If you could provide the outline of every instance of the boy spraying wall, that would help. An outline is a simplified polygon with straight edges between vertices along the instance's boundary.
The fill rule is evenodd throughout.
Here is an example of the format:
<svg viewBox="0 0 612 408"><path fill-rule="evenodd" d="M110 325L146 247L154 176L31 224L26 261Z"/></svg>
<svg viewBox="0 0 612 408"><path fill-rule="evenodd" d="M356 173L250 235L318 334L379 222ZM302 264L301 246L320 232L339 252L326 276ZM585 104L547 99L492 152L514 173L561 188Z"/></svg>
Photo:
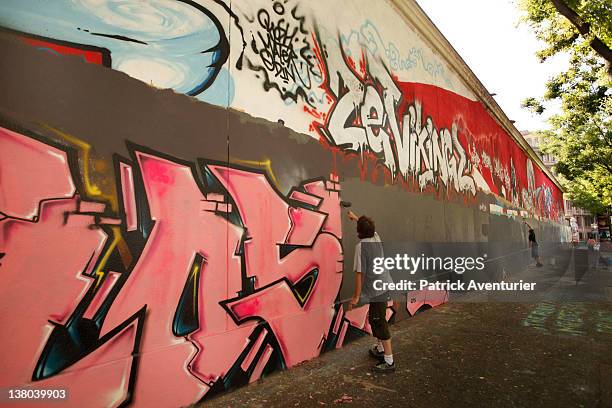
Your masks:
<svg viewBox="0 0 612 408"><path fill-rule="evenodd" d="M368 321L371 327L373 336L377 338L377 342L369 350L369 354L380 362L374 367L374 371L385 372L391 372L395 370L389 326L386 317L387 304L390 299L390 294L386 291L375 290L373 284L374 280L382 280L392 282L389 271L385 271L381 274L374 274L373 269L374 258L384 256L382 242L375 230L375 225L372 219L365 216L359 217L349 210L348 215L349 219L357 222L357 233L360 240L356 245L354 262L355 280L355 290L352 298L349 302L348 310L354 308L362 298L369 303Z"/></svg>

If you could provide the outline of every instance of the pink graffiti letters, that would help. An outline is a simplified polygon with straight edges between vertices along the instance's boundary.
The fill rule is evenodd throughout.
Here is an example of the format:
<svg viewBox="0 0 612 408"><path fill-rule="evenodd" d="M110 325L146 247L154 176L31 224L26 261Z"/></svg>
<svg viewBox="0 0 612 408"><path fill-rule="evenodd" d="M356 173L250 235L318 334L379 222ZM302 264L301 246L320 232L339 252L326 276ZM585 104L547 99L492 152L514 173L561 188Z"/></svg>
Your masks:
<svg viewBox="0 0 612 408"><path fill-rule="evenodd" d="M138 406L189 405L217 392L253 381L275 369L289 367L343 343L349 326L336 304L343 272L340 217L340 185L337 178L307 180L290 191L287 197L275 189L265 173L218 163L189 163L131 144L132 160L115 157L121 214L112 214L104 203L82 200L72 163L74 152L1 128L0 170L4 176L1 193L0 252L6 254L2 259L2 323L11 329L0 334L1 344L10 351L0 381L3 386L37 383L71 385L70 405L113 406L129 403ZM133 256L123 263L119 251L124 244ZM44 261L45 269L36 273L32 259ZM26 321L21 318L24 299L28 301ZM31 184L20 183L24 176L31 177ZM35 161L36 175L27 169ZM200 182L197 166L205 177Z"/></svg>
<svg viewBox="0 0 612 408"><path fill-rule="evenodd" d="M79 320L78 315L83 312L83 306L92 299L98 279L95 266L101 257L108 242L108 229L98 221L113 221L100 216L104 210L104 204L82 201L77 194L70 172L68 154L58 148L0 128L0 172L3 176L0 194L1 212L8 215L0 221L0 252L4 253L1 266L0 305L3 312L0 321L4 328L0 335L0 343L5 351L4 369L0 375L0 386L4 388L28 383L34 379L40 387L56 387L60 384L70 384L73 389L70 400L73 405L91 404L98 405L119 404L127 399L129 386L135 381L131 373L136 365L133 354L138 347L144 308L140 307L105 335L93 342L88 334L96 330L89 320ZM86 335L77 340L70 337L66 328L77 326L81 322L80 334ZM80 341L81 349L75 346L75 341ZM105 377L108 381L99 381L99 377ZM57 350L60 342L64 350ZM60 368L61 375L54 376Z"/></svg>

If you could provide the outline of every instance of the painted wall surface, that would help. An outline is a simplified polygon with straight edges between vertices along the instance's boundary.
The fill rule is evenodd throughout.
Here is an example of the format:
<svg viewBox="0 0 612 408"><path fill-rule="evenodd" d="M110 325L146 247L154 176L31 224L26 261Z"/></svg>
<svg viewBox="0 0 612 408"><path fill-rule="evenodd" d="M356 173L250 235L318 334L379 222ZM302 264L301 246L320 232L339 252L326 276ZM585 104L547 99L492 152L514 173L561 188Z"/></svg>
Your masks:
<svg viewBox="0 0 612 408"><path fill-rule="evenodd" d="M366 307L346 312L341 304L352 294L352 258L355 241L354 225L341 215L340 199L352 202L356 211L373 216L384 240L444 242L505 242L510 251L526 247L526 236L520 216L529 216L544 244L561 239L562 194L501 127L457 75L386 2L375 8L367 1L310 2L282 1L30 1L0 2L0 204L0 344L5 355L0 387L68 388L70 406L179 406L191 404L312 358L369 332ZM446 292L411 292L405 302L389 304L388 319L403 318L447 301Z"/></svg>

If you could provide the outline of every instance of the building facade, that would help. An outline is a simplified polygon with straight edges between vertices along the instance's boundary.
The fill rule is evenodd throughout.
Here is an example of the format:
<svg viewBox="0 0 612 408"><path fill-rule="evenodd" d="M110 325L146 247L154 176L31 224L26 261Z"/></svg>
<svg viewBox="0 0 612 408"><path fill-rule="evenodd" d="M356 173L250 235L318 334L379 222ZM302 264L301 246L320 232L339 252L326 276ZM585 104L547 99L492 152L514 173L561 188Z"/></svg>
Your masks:
<svg viewBox="0 0 612 408"><path fill-rule="evenodd" d="M497 243L511 253L524 252L528 244L524 218L536 229L542 247L559 242L565 233L563 197L558 183L465 63L413 0L271 1L267 0L93 1L12 1L0 1L0 230L0 346L4 353L0 387L70 388L65 406L85 407L144 406L166 407L187 406L312 358L369 333L366 306L346 311L345 304L354 288L353 253L356 242L355 227L344 215L340 200L351 202L355 213L371 215L381 236L387 241ZM387 318L400 319L447 301L445 291L417 291L389 307ZM530 261L527 255L511 265L520 270Z"/></svg>
<svg viewBox="0 0 612 408"><path fill-rule="evenodd" d="M589 237L598 235L598 230L597 217L582 208L574 206L564 193L565 213L565 217L570 223L573 241L586 241ZM547 167L555 174L554 166L557 162L557 158L552 154L543 152L541 148L543 136L540 134L527 131L521 131L526 141L541 158L543 163Z"/></svg>

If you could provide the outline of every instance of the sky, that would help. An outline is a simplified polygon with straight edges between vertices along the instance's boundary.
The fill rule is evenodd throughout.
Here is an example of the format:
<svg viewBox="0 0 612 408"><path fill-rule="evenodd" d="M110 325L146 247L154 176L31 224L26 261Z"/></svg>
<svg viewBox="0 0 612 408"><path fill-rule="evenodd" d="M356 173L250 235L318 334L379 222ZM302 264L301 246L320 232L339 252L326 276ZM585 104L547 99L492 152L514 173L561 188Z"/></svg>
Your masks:
<svg viewBox="0 0 612 408"><path fill-rule="evenodd" d="M541 64L534 54L543 47L526 24L519 24L520 12L513 0L416 0L420 6L457 51L490 93L497 94L494 98L518 129L532 131L550 128L545 120L549 115L558 111L558 104L549 104L544 114L540 116L532 114L519 106L526 97L541 97L544 93L546 80L567 67L567 57L556 56Z"/></svg>

